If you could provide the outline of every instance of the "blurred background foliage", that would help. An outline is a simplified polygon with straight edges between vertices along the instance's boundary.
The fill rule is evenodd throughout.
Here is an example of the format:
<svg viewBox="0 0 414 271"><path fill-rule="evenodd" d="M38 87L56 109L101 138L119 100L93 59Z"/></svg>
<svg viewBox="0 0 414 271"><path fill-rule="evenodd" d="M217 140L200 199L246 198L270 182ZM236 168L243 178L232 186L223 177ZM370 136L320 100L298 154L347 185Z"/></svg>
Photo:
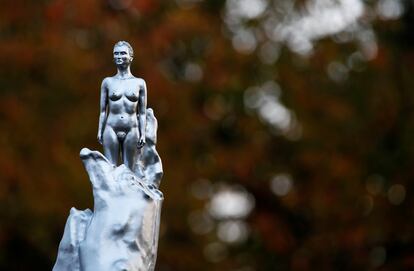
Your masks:
<svg viewBox="0 0 414 271"><path fill-rule="evenodd" d="M93 206L90 184L78 156L81 147L101 149L96 140L98 117L99 88L102 79L115 73L112 57L112 45L119 40L128 40L136 50L132 73L147 80L149 106L153 108L159 121L158 149L163 159L165 174L161 186L165 195L157 269L161 271L186 270L248 271L273 270L408 270L414 268L413 164L414 160L413 70L414 66L414 2L409 0L101 0L18 0L1 2L0 17L0 263L0 270L51 270L70 207L89 208Z"/></svg>

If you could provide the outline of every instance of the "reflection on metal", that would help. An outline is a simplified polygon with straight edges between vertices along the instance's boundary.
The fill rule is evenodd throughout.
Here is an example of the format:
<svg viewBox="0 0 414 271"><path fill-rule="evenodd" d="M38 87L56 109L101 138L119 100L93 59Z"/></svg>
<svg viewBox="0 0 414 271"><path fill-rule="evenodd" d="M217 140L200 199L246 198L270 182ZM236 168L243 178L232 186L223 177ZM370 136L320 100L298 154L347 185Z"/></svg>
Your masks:
<svg viewBox="0 0 414 271"><path fill-rule="evenodd" d="M81 151L80 156L91 181L94 195L94 211L87 209L82 211L72 208L66 224L53 271L110 271L154 271L157 252L161 207L164 195L158 189L163 172L161 160L156 150L157 121L152 109L146 109L146 90L144 81L132 76L129 69L133 54L132 48L125 42L118 42L114 49L114 60L118 68L117 75L103 80L101 95L101 112L99 124L98 140L103 144L105 155L85 148ZM119 153L122 158L122 164L117 166Z"/></svg>
<svg viewBox="0 0 414 271"><path fill-rule="evenodd" d="M151 183L157 187L159 187L163 173L163 171L161 159L156 149L157 133L157 129L158 125L152 109L148 107L146 115L146 127L145 131L146 137L146 142L142 149L142 153L141 158L137 161L137 165L135 167L135 172L137 176L141 176L149 183Z"/></svg>

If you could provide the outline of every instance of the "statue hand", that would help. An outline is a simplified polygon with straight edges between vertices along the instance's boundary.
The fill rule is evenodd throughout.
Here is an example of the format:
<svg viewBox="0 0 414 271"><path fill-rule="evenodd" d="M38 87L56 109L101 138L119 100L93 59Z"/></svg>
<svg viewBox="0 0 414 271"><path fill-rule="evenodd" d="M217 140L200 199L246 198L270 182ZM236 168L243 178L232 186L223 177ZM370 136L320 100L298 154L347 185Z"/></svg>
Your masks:
<svg viewBox="0 0 414 271"><path fill-rule="evenodd" d="M102 133L98 133L97 138L98 142L102 145L103 145L102 137Z"/></svg>
<svg viewBox="0 0 414 271"><path fill-rule="evenodd" d="M145 138L144 137L140 137L138 142L138 146L137 146L139 150L141 148L145 145L146 141L145 143Z"/></svg>

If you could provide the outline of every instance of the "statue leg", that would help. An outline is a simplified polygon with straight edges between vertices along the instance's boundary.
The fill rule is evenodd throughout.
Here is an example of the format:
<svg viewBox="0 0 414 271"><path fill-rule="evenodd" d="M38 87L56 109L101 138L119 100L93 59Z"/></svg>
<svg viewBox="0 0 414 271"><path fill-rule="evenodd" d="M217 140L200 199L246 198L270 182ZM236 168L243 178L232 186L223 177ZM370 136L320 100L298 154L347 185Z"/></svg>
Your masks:
<svg viewBox="0 0 414 271"><path fill-rule="evenodd" d="M122 153L123 163L134 172L134 168L136 163L139 152L137 148L138 144L138 130L136 129L132 129L127 134L123 144L123 149Z"/></svg>
<svg viewBox="0 0 414 271"><path fill-rule="evenodd" d="M107 159L114 165L117 166L119 155L119 142L115 132L114 131L111 127L107 126L106 125L103 135L103 144L104 154Z"/></svg>

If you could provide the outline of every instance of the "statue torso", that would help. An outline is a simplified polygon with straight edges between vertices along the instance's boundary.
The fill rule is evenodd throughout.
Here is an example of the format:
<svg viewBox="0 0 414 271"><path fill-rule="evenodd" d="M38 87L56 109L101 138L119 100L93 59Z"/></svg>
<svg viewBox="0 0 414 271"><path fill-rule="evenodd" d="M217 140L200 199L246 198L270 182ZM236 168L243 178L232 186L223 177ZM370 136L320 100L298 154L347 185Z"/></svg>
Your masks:
<svg viewBox="0 0 414 271"><path fill-rule="evenodd" d="M129 128L137 126L137 121L138 103L139 99L140 89L143 85L143 80L139 78L121 79L111 77L106 79L106 85L108 100L108 110L107 123L114 128L119 127L119 128L123 127L127 128L129 125Z"/></svg>

